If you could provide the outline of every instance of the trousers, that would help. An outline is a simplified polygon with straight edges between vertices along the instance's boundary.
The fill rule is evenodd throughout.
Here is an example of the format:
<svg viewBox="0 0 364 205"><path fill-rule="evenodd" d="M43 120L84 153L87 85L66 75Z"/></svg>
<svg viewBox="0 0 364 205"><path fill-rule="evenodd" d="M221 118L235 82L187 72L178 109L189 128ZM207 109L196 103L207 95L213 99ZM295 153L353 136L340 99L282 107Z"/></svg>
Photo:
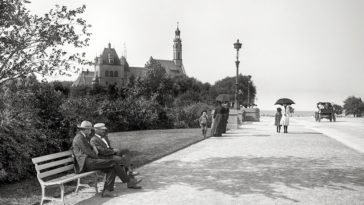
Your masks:
<svg viewBox="0 0 364 205"><path fill-rule="evenodd" d="M130 179L126 172L115 160L111 159L100 159L89 158L87 157L85 161L85 171L90 171L99 170L105 173L106 175L106 179L104 185L104 189L111 191L113 191L116 176L118 176L122 182L127 183L131 180Z"/></svg>

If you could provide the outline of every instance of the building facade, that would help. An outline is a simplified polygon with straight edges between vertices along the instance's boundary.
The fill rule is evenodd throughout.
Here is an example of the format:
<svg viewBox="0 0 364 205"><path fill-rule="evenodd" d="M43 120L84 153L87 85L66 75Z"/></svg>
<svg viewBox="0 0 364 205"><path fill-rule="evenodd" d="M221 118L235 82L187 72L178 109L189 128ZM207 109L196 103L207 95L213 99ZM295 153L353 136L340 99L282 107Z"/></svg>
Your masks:
<svg viewBox="0 0 364 205"><path fill-rule="evenodd" d="M117 87L124 87L129 83L129 79L133 76L136 78L143 78L146 74L147 70L145 67L141 67L129 66L127 59L123 56L119 57L115 49L111 47L111 44L109 43L107 48L104 49L101 55L95 58L95 63L94 72L86 71L82 71L72 86L94 86L98 85L104 87L111 85L115 85ZM186 75L182 60L182 41L180 35L181 32L178 26L175 32L175 37L173 43L173 60L154 59L155 60L160 63L162 67L166 70L166 74L170 77L178 75ZM150 59L153 59L151 56Z"/></svg>

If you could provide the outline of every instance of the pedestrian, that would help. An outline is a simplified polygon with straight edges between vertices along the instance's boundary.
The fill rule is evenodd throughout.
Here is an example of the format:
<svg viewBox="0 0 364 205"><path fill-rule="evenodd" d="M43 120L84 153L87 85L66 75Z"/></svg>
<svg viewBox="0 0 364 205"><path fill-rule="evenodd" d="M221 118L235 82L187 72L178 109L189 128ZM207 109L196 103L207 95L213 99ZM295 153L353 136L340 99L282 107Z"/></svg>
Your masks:
<svg viewBox="0 0 364 205"><path fill-rule="evenodd" d="M200 126L202 129L202 133L205 139L207 130L207 125L208 117L206 111L203 111L202 114L199 119Z"/></svg>
<svg viewBox="0 0 364 205"><path fill-rule="evenodd" d="M211 136L222 136L222 128L223 126L222 113L223 115L222 110L221 102L217 100L215 110L213 117L214 121L213 125L211 129Z"/></svg>
<svg viewBox="0 0 364 205"><path fill-rule="evenodd" d="M227 126L228 122L229 114L229 109L228 102L224 102L226 103L222 104L222 111L223 115L222 120L223 123L222 128L222 133L226 133Z"/></svg>
<svg viewBox="0 0 364 205"><path fill-rule="evenodd" d="M282 109L278 107L277 110L276 114L275 115L275 124L277 132L280 133L281 127L282 125L280 124L282 117Z"/></svg>
<svg viewBox="0 0 364 205"><path fill-rule="evenodd" d="M284 130L284 133L288 133L289 119L289 106L287 110L286 106L284 106L285 108L284 112L281 119L281 123L279 123L283 126Z"/></svg>

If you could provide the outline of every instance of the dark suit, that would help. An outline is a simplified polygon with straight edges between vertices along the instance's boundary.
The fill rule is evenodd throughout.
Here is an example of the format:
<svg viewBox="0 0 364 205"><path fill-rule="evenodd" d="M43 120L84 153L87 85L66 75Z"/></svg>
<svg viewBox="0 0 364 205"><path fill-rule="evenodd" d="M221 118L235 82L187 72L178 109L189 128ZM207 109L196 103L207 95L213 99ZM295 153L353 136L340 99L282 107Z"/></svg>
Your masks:
<svg viewBox="0 0 364 205"><path fill-rule="evenodd" d="M79 132L78 132L74 138L73 141L73 152L76 158L79 168L79 172L84 172L86 159L88 157L97 159L98 157L94 152L91 147L85 136Z"/></svg>
<svg viewBox="0 0 364 205"><path fill-rule="evenodd" d="M104 189L111 191L113 191L116 174L124 182L129 182L130 180L124 169L120 167L120 165L111 159L103 159L98 157L92 149L90 144L87 139L83 134L79 132L76 135L73 140L73 152L76 158L79 168L80 172L85 172L89 171L98 170L102 171L106 173L106 180L104 185Z"/></svg>
<svg viewBox="0 0 364 205"><path fill-rule="evenodd" d="M126 167L127 169L131 165L129 156L127 155L129 152L129 150L122 150L119 152L115 153L111 145L110 141L107 136L103 137L106 141L109 146L110 147L107 146L103 140L95 134L91 139L90 142L91 145L97 148L98 152L99 152L98 155L100 158L111 158L118 162L120 164Z"/></svg>

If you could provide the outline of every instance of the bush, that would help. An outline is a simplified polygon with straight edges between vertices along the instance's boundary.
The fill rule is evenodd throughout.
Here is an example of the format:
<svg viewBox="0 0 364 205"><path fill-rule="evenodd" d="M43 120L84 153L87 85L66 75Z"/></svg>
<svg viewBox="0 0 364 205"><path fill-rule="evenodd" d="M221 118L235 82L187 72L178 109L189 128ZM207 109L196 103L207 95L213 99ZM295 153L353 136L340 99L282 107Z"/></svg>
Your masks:
<svg viewBox="0 0 364 205"><path fill-rule="evenodd" d="M199 127L199 118L201 115L202 111L207 111L213 109L213 107L208 105L204 103L197 103L195 104L189 105L185 107L177 107L174 112L176 113L175 124L177 126L179 126L179 128L186 128L184 127L186 124L186 127L191 128L195 128Z"/></svg>
<svg viewBox="0 0 364 205"><path fill-rule="evenodd" d="M63 93L55 91L51 85L46 83L38 83L35 80L26 86L22 81L13 81L2 87L1 93L2 99L1 98L0 129L0 182L12 182L27 177L30 173L34 174L34 168L31 162L32 157L38 156L60 151L70 147L70 139L67 133L69 129L64 120L63 116L59 111L59 107L62 103Z"/></svg>

